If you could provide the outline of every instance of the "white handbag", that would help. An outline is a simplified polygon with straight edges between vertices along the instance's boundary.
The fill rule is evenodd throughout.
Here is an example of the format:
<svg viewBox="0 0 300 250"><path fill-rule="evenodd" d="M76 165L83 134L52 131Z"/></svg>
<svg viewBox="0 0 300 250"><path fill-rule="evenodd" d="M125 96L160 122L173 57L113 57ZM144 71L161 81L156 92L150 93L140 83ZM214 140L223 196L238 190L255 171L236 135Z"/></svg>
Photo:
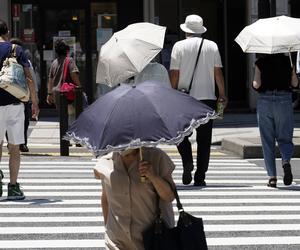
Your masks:
<svg viewBox="0 0 300 250"><path fill-rule="evenodd" d="M0 88L1 88L8 92L20 100L24 102L26 102L29 100L30 94L26 80L24 69L22 65L20 65L17 61L16 50L16 46L14 43L12 46L12 50L9 56L4 60L2 68L0 72Z"/></svg>

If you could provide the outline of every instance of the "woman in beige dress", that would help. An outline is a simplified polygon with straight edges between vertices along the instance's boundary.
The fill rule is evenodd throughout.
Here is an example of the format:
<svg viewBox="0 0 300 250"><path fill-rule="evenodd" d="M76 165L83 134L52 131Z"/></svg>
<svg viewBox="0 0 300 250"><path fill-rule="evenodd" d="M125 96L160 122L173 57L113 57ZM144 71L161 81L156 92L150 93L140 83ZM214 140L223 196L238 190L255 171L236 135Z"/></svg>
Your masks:
<svg viewBox="0 0 300 250"><path fill-rule="evenodd" d="M157 207L158 197L163 220L170 227L174 227L174 217L172 203L174 196L171 186L175 186L172 177L172 173L175 167L173 163L166 153L157 148L143 148L142 153L142 162L140 159L139 149L127 150L119 153L115 151L112 155L103 157L99 160L94 170L95 177L102 180L102 193L101 202L106 230L105 239L106 249L133 250L140 250L144 249L143 245L142 232L152 224L157 214ZM145 181L141 182L141 176L145 176Z"/></svg>

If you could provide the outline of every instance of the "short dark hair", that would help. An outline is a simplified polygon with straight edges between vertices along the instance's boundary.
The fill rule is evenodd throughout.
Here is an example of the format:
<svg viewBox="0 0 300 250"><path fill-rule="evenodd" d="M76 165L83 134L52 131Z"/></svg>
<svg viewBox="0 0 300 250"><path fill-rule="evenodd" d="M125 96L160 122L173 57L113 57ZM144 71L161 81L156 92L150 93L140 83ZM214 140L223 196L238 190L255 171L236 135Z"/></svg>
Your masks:
<svg viewBox="0 0 300 250"><path fill-rule="evenodd" d="M58 56L66 56L68 51L70 50L70 48L65 41L66 40L60 39L55 42L55 51Z"/></svg>
<svg viewBox="0 0 300 250"><path fill-rule="evenodd" d="M4 23L4 21L0 19L0 36L5 35L8 33L8 27L6 23L5 21Z"/></svg>

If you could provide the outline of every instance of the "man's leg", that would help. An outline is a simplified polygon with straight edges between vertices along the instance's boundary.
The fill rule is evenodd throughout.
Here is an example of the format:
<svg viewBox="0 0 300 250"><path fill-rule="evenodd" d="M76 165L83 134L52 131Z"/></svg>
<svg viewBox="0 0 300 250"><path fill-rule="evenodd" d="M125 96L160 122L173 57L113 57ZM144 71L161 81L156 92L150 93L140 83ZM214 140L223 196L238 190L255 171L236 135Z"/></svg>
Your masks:
<svg viewBox="0 0 300 250"><path fill-rule="evenodd" d="M292 184L293 178L290 161L293 155L294 148L293 139L294 122L293 111L291 96L287 94L288 95L279 96L276 105L276 114L274 114L275 118L276 133L276 137L281 154L282 158L282 165L284 173L283 179L284 185L288 185Z"/></svg>
<svg viewBox="0 0 300 250"><path fill-rule="evenodd" d="M20 165L20 156L19 145L17 145L9 144L9 149L10 153L9 160L10 180L10 184L14 185L17 183L17 179L19 171Z"/></svg>
<svg viewBox="0 0 300 250"><path fill-rule="evenodd" d="M197 169L195 173L194 180L194 184L197 185L201 186L205 186L205 173L207 172L209 163L212 133L212 129L213 123L211 119L209 122L199 127L198 126L196 139L197 143Z"/></svg>
<svg viewBox="0 0 300 250"><path fill-rule="evenodd" d="M21 104L17 105L9 105L9 114L7 131L9 143L9 148L10 154L9 159L10 181L8 185L8 191L7 200L21 200L25 198L25 197L18 184L17 180L20 167L20 156L19 145L24 143L24 106L22 102Z"/></svg>
<svg viewBox="0 0 300 250"><path fill-rule="evenodd" d="M31 112L31 104L30 102L26 102L25 104L24 102L24 144L21 144L20 147L20 151L23 152L29 152L29 150L27 146L27 134L30 122Z"/></svg>
<svg viewBox="0 0 300 250"><path fill-rule="evenodd" d="M184 185L187 185L191 183L192 179L192 177L191 173L193 169L194 168L193 163L192 149L191 144L188 138L190 136L186 136L184 139L177 147L182 159L183 168L183 172L182 181Z"/></svg>
<svg viewBox="0 0 300 250"><path fill-rule="evenodd" d="M212 133L213 122L211 119L209 122L197 128L197 133L196 137L197 145L197 169L195 173L194 180L194 185L197 186L204 186L206 185L205 180L205 175L208 169L210 154L211 145ZM214 100L202 100L203 104L204 103L211 108L215 110L216 108L216 101Z"/></svg>
<svg viewBox="0 0 300 250"><path fill-rule="evenodd" d="M20 156L19 145L11 144L9 144L9 148L10 154L9 160L10 178L10 182L8 185L8 191L7 200L21 200L25 199L24 193L21 190L18 182L17 181L20 165Z"/></svg>

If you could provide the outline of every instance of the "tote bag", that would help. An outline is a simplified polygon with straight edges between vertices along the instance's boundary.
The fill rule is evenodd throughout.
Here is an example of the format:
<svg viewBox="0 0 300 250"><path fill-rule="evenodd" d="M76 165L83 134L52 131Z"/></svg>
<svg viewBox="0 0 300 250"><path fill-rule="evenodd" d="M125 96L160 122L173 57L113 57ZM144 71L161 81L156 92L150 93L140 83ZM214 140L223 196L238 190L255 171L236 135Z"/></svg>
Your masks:
<svg viewBox="0 0 300 250"><path fill-rule="evenodd" d="M2 68L0 72L0 87L23 102L27 102L29 100L30 94L26 80L23 66L18 63L17 60L16 50L16 46L17 45L13 44L12 49L8 57L4 60Z"/></svg>
<svg viewBox="0 0 300 250"><path fill-rule="evenodd" d="M176 187L171 189L173 189L175 196L179 213L179 218L176 227L172 228L168 228L161 218L161 213L159 207L159 196L157 195L158 199L157 206L157 217L151 226L143 232L143 239L145 250L208 250L207 245L206 238L204 230L202 218L198 218L189 214L185 212L179 198Z"/></svg>

